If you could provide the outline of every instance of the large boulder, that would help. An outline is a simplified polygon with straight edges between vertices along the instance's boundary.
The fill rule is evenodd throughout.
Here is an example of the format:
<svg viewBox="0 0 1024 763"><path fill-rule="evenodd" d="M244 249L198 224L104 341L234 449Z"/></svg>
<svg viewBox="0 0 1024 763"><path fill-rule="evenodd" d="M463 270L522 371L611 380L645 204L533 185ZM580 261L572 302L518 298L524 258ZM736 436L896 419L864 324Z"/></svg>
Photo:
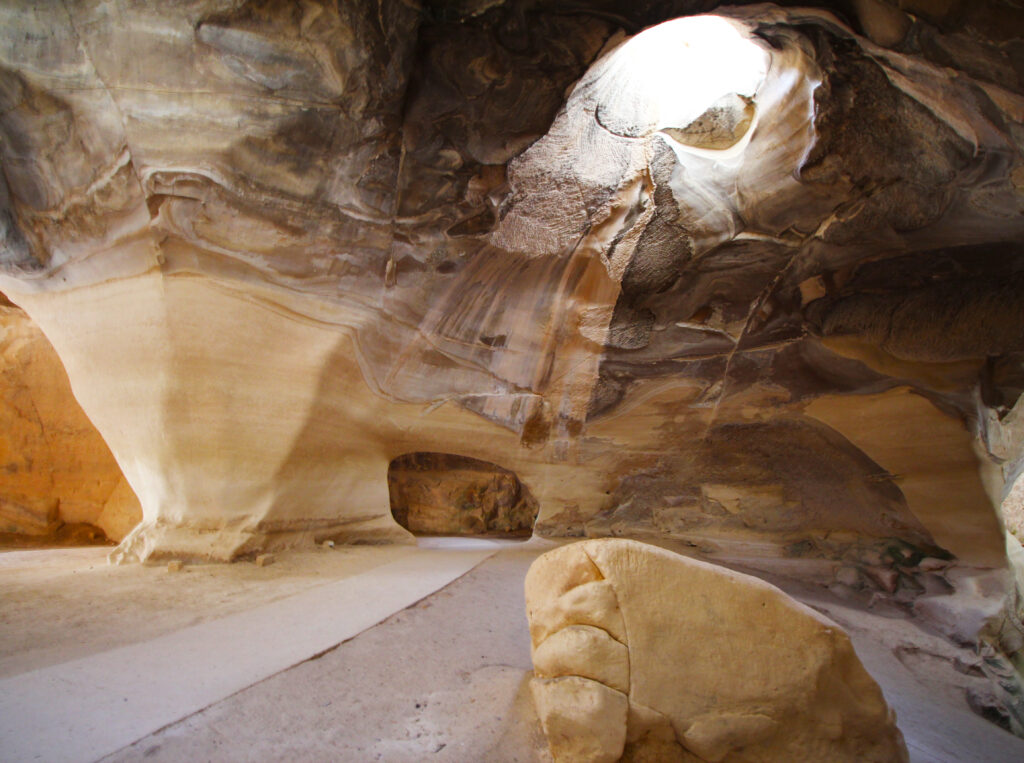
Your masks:
<svg viewBox="0 0 1024 763"><path fill-rule="evenodd" d="M667 760L690 761L827 761L856 763L908 760L903 738L879 688L861 664L842 628L763 581L632 540L599 538L549 550L534 562L526 577L526 601L535 670L531 691L553 755L557 761Z"/></svg>

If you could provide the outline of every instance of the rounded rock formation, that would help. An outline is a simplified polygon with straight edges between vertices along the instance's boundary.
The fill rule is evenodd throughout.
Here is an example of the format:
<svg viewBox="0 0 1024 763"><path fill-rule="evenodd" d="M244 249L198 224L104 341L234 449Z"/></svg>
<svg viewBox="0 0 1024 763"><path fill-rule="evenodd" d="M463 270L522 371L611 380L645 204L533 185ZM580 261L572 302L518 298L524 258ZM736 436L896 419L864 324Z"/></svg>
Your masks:
<svg viewBox="0 0 1024 763"><path fill-rule="evenodd" d="M545 553L530 566L525 585L535 675L531 683L535 703L555 761L675 760L695 763L813 761L896 763L908 761L905 744L880 689L862 666L842 628L763 581L631 540L601 539L570 544Z"/></svg>

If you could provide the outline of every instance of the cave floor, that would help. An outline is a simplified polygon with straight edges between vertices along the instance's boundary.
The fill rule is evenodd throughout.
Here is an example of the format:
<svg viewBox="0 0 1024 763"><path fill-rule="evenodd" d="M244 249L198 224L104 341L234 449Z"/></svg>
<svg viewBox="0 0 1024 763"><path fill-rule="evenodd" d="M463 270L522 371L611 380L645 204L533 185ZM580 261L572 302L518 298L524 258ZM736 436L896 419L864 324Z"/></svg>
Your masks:
<svg viewBox="0 0 1024 763"><path fill-rule="evenodd" d="M0 553L0 760L146 761L550 761L530 700L527 683L531 666L522 587L528 564L549 545L486 541L457 544L441 539L424 539L419 547L362 547L284 554L267 568L244 562L231 565L189 566L175 573L162 566L107 567L103 548ZM904 618L863 611L806 586L789 591L835 618L850 631L858 653L894 708L914 762L1024 761L1024 742L969 711L964 688L984 689L985 680L963 672L972 655Z"/></svg>

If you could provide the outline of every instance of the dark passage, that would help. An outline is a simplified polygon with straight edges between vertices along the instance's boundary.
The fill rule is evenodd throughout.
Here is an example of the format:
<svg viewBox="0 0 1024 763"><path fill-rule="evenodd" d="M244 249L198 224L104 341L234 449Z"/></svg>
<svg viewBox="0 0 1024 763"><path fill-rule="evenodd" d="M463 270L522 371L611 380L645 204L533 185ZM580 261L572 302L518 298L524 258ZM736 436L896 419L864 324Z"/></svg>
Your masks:
<svg viewBox="0 0 1024 763"><path fill-rule="evenodd" d="M508 537L531 537L538 508L537 501L513 472L488 462L454 454L423 452L404 454L393 460L389 466L388 479L392 514L399 524L417 535L466 535Z"/></svg>

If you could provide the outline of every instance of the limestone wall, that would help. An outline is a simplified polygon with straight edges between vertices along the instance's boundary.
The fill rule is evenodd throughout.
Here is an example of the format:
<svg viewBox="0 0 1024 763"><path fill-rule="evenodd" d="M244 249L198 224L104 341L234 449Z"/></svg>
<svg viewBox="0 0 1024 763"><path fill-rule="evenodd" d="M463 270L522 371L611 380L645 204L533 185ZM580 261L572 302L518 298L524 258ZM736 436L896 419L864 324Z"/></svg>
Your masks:
<svg viewBox="0 0 1024 763"><path fill-rule="evenodd" d="M21 310L0 297L0 476L0 533L16 542L16 536L31 536L41 539L69 533L74 525L91 525L99 529L94 537L120 541L141 518L141 510L104 441L74 399L62 364L44 335ZM89 540L87 529L75 534L81 540Z"/></svg>
<svg viewBox="0 0 1024 763"><path fill-rule="evenodd" d="M3 67L0 286L50 337L80 400L141 502L144 520L121 546L122 559L167 554L229 559L264 548L323 540L408 541L390 514L387 471L393 458L416 451L484 460L512 472L539 502L538 533L560 536L623 534L671 541L713 557L808 562L828 578L838 564L887 565L883 578L914 596L917 562L953 556L967 564L1002 565L1003 533L978 471L996 462L979 437L983 417L1013 397L1024 345L1021 287L1024 270L1024 87L1010 22L984 26L971 13L938 20L863 3L856 31L826 10L750 6L640 29L692 8L630 2L565 14L554 5L511 2L413 6L407 2L219 3L100 5L15 2L0 8L0 63Z"/></svg>

